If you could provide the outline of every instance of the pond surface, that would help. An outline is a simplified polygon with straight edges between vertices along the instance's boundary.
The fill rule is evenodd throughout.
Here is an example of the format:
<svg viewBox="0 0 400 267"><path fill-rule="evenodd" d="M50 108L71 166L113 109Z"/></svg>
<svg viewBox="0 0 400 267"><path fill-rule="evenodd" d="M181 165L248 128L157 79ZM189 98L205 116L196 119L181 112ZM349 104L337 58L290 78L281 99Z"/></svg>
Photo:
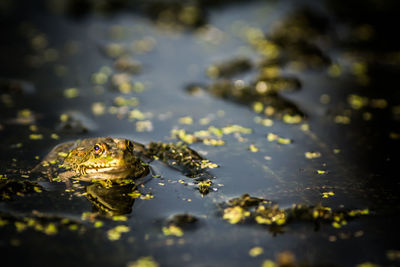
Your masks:
<svg viewBox="0 0 400 267"><path fill-rule="evenodd" d="M212 5L206 2L173 5L168 0L160 7L153 1L130 4L123 1L103 1L119 3L115 9L88 1L39 1L30 4L6 1L1 5L0 78L0 176L1 180L0 225L0 249L5 266L85 266L321 266L395 266L400 263L399 226L399 187L396 156L400 140L400 100L397 88L400 65L399 46L389 27L396 4L394 0L374 7L373 2L353 1L360 13L352 16L342 7L348 5L324 0L317 5L314 1L221 1ZM204 158L219 166L208 170L212 183L207 194L200 194L197 181L155 159L150 164L152 174L137 182L139 195L124 202L121 214L105 214L88 200L86 191L90 183L75 181L70 190L64 183L31 171L58 143L80 139L107 136L127 138L143 144L159 141L166 143L184 141ZM224 203L243 194L270 200L283 209L290 209L294 203L315 206L320 204L333 210L362 210L368 213L341 224L295 220L277 228L246 219L237 223L224 219ZM256 88L259 95L278 79L287 82L294 78L302 88L280 88L264 99L250 96L243 88ZM197 220L187 226L169 227L173 215L193 215ZM216 93L223 83L230 83L235 92ZM7 191L7 181L19 182L26 186ZM250 66L235 69L236 59L244 59ZM374 8L383 17L379 20L372 16ZM288 107L296 107L296 111L286 111Z"/></svg>

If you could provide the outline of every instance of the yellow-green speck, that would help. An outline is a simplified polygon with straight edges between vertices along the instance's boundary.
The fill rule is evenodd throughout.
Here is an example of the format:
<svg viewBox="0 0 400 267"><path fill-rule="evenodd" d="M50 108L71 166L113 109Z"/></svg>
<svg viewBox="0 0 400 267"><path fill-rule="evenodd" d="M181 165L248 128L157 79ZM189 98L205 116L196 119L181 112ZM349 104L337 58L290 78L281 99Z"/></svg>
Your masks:
<svg viewBox="0 0 400 267"><path fill-rule="evenodd" d="M183 236L184 232L183 231L180 227L174 225L170 225L170 226L162 228L162 231L165 236L175 236L179 237Z"/></svg>
<svg viewBox="0 0 400 267"><path fill-rule="evenodd" d="M160 265L151 257L142 257L137 260L132 262L128 262L127 267L159 267Z"/></svg>
<svg viewBox="0 0 400 267"><path fill-rule="evenodd" d="M79 90L76 88L67 88L69 89L65 89L64 92L64 96L67 98L75 98L79 96Z"/></svg>
<svg viewBox="0 0 400 267"><path fill-rule="evenodd" d="M119 225L107 231L107 235L110 241L115 241L121 238L122 233L125 233L130 231L130 228L127 226L123 225Z"/></svg>
<svg viewBox="0 0 400 267"><path fill-rule="evenodd" d="M264 253L264 249L261 247L257 246L252 248L249 250L249 255L252 257L256 257Z"/></svg>

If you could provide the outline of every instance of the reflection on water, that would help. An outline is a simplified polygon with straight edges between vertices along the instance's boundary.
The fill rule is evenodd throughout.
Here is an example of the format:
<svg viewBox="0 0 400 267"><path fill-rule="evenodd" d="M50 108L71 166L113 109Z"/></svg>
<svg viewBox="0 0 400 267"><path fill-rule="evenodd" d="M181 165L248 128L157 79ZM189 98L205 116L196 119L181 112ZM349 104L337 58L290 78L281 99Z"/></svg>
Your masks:
<svg viewBox="0 0 400 267"><path fill-rule="evenodd" d="M133 204L135 199L131 194L135 192L136 186L135 184L121 185L115 185L107 188L102 185L98 183L93 183L93 184L86 186L86 195L87 199L91 202L95 210L110 216L123 215L131 213Z"/></svg>

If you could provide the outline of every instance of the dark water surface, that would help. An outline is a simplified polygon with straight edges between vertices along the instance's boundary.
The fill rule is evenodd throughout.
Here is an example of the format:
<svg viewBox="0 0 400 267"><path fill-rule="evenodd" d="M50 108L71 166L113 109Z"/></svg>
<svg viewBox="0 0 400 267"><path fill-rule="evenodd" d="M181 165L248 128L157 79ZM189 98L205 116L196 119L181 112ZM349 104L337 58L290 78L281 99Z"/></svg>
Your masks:
<svg viewBox="0 0 400 267"><path fill-rule="evenodd" d="M395 1L373 5L374 1L352 1L359 10L354 16L342 8L348 4L329 1L266 1L202 3L200 10L204 11L204 20L195 26L154 20L147 11L152 2L127 3L123 0L113 11L87 0L86 10L78 4L85 1L46 1L28 4L6 1L0 7L2 16L0 50L0 114L0 174L3 182L10 179L36 181L44 188L40 191L0 201L0 249L4 266L135 266L131 263L149 256L161 266L262 266L293 264L333 266L396 266L400 265L398 163L400 104L398 81L400 66L400 48L390 26ZM52 182L40 175L28 173L54 146L65 141L102 136L125 137L147 145L151 141L178 142L171 135L172 129L184 129L189 133L214 127L222 128L231 124L251 129L251 133L226 134L219 138L225 141L224 146L209 146L199 142L189 146L220 167L210 170L214 178L211 193L201 196L192 179L156 161L150 164L155 174L162 175L147 180L138 190L144 195L150 192L154 199L135 199L131 212L118 221L106 216L96 216L96 211L78 188L69 193L64 183ZM278 62L281 74L298 78L302 85L300 90L280 93L307 115L299 123L293 123L271 116L267 127L257 122L268 117L253 110L252 105L218 98L204 91L188 94L187 87L194 84L206 87L215 82L206 72L210 65L242 57L248 58L253 64L252 70L227 78L234 82L250 82L256 79L262 55L250 42L253 35L269 33L280 23L305 7L328 21L329 27L317 33L313 41L329 59L328 63L309 68L307 58ZM219 204L245 193L271 200L285 209L296 203L311 205L321 204L334 209L369 209L369 215L356 218L338 229L327 222L318 226L311 222L290 222L276 234L266 226L253 223L231 224L222 218L223 211ZM183 236L167 235L162 229L170 215L188 213L198 219L194 226L184 230ZM127 55L141 64L141 71L119 76L113 62L121 55ZM292 140L289 145L267 140L268 133ZM114 241L111 230L120 225L130 229ZM135 98L132 105L116 105L116 97ZM112 78L128 78L125 86L113 85ZM260 255L249 255L254 246L264 249ZM305 152L320 152L320 157L308 159ZM282 259L285 255L296 258L287 264ZM61 122L64 115L73 119L70 123ZM249 145L254 145L259 151L251 152ZM319 28L322 24L316 22L310 28ZM94 219L86 218L91 211Z"/></svg>

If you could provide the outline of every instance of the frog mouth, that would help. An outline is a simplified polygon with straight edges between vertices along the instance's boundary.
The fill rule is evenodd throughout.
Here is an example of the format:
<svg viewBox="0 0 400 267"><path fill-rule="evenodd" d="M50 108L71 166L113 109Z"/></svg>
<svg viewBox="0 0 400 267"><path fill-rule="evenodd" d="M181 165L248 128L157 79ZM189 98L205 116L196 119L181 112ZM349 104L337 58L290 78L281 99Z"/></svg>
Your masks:
<svg viewBox="0 0 400 267"><path fill-rule="evenodd" d="M93 165L85 166L83 165L78 168L80 173L83 174L106 173L121 173L126 172L126 171L131 169L130 167L126 165L110 164L97 164Z"/></svg>

